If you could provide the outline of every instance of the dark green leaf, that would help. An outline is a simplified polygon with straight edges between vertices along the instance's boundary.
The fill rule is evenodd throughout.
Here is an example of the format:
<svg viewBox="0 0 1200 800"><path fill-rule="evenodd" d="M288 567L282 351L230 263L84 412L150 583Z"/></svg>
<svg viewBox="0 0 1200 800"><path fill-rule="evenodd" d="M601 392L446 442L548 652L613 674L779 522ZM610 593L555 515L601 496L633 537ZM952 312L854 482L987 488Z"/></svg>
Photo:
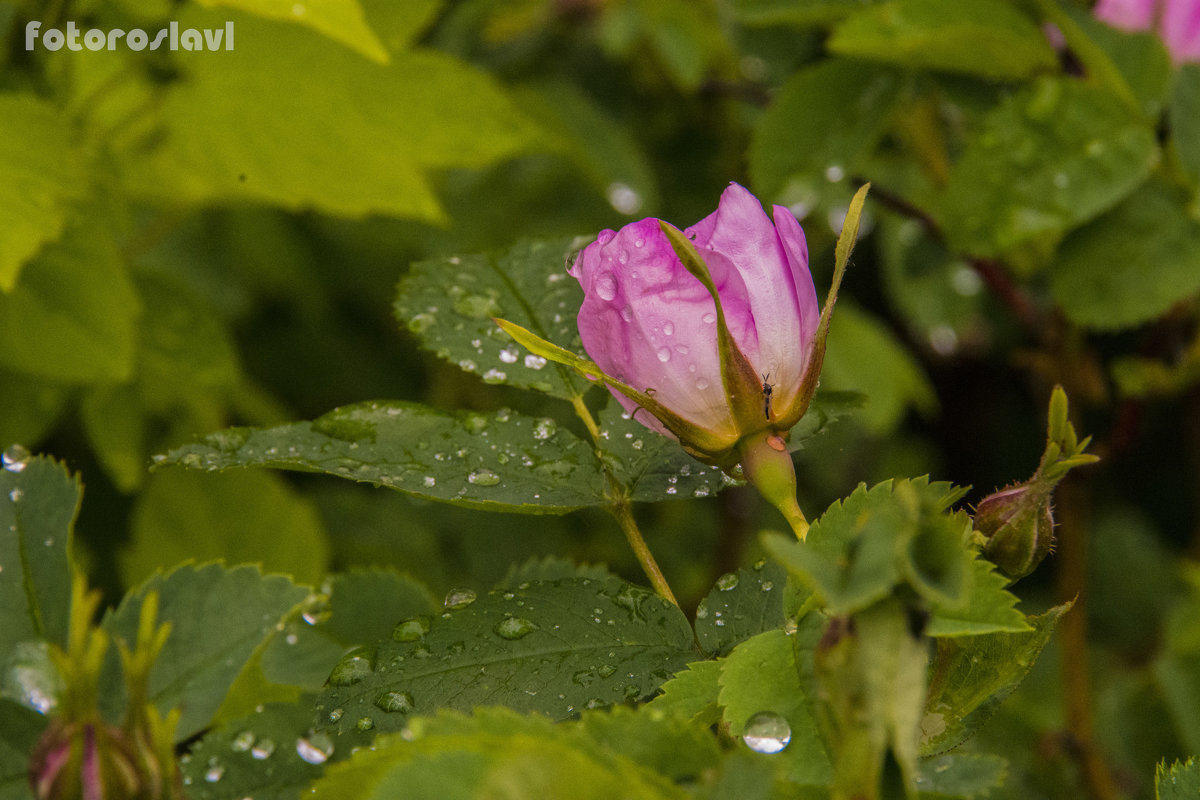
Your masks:
<svg viewBox="0 0 1200 800"><path fill-rule="evenodd" d="M322 717L342 710L332 728L346 731L368 717L380 731L399 730L413 713L428 713L443 708L467 710L482 704L502 704L519 711L537 711L559 720L581 710L639 699L654 693L662 682L696 655L689 625L676 607L642 589L613 578L604 581L576 578L528 585L504 592L494 591L444 615L399 621L391 639L352 652L335 667L318 707Z"/></svg>
<svg viewBox="0 0 1200 800"><path fill-rule="evenodd" d="M678 784L697 782L721 758L716 739L702 726L690 724L680 717L656 715L623 707L615 707L605 711L585 713L579 723L580 733L610 752L619 754Z"/></svg>
<svg viewBox="0 0 1200 800"><path fill-rule="evenodd" d="M650 701L649 707L705 725L711 725L720 721L722 714L718 703L719 681L724 663L718 660L691 662L687 668L678 672L669 680L661 686L661 694Z"/></svg>
<svg viewBox="0 0 1200 800"><path fill-rule="evenodd" d="M1144 323L1165 313L1169 308L1200 290L1200 223L1188 216L1185 194L1161 182L1152 180L1117 208L1071 235L1063 244L1054 265L1050 285L1052 296L1074 322L1093 328L1112 329Z"/></svg>
<svg viewBox="0 0 1200 800"><path fill-rule="evenodd" d="M188 560L203 561L223 559L232 564L257 563L266 571L288 573L300 582L317 583L327 570L329 548L323 526L314 506L288 486L278 475L256 472L204 476L176 471L158 474L138 499L131 524L132 542L119 558L124 585L137 585L159 569L167 569Z"/></svg>
<svg viewBox="0 0 1200 800"><path fill-rule="evenodd" d="M559 345L578 349L576 318L584 295L577 281L565 272L565 261L573 246L571 238L545 241L522 241L503 254L457 256L414 264L411 273L401 282L394 308L397 319L419 338L423 346L468 372L480 375L485 382L532 388L566 399L585 391L587 382L572 372L523 349L492 322L493 318L505 318Z"/></svg>
<svg viewBox="0 0 1200 800"><path fill-rule="evenodd" d="M821 200L831 181L837 183L854 174L887 130L892 114L902 98L902 78L891 70L858 61L831 59L796 73L776 94L770 107L757 124L749 153L751 182L763 199L811 208Z"/></svg>
<svg viewBox="0 0 1200 800"><path fill-rule="evenodd" d="M16 644L25 640L42 640L65 647L71 592L70 554L74 521L81 492L80 483L61 466L48 458L32 458L13 447L6 451L0 475L0 575L0 664L5 663Z"/></svg>
<svg viewBox="0 0 1200 800"><path fill-rule="evenodd" d="M0 727L0 800L33 800L34 796L29 784L29 764L30 754L47 723L46 717L11 701L0 698L0 718L5 722Z"/></svg>
<svg viewBox="0 0 1200 800"><path fill-rule="evenodd" d="M5 120L0 139L0 171L5 177L0 183L0 293L11 291L16 284L22 265L46 243L57 238L65 228L70 204L82 195L87 186L82 156L73 145L69 120L54 105L36 98L33 94L0 93L0 119Z"/></svg>
<svg viewBox="0 0 1200 800"><path fill-rule="evenodd" d="M1115 206L1144 180L1159 156L1153 129L1115 96L1072 78L1043 78L1005 100L989 114L967 144L966 150L952 169L948 184L938 204L940 221L953 247L977 256L994 256L1041 237L1057 236Z"/></svg>
<svg viewBox="0 0 1200 800"><path fill-rule="evenodd" d="M1165 762L1159 764L1156 770L1155 783L1157 796L1157 800L1189 800L1200 795L1200 763L1194 759L1188 759L1186 763L1177 762L1168 767Z"/></svg>
<svg viewBox="0 0 1200 800"><path fill-rule="evenodd" d="M526 582L549 581L571 578L588 578L602 581L614 576L608 569L600 565L578 565L567 559L556 556L547 556L528 560L523 564L511 566L506 574L496 585L496 589L513 589Z"/></svg>
<svg viewBox="0 0 1200 800"><path fill-rule="evenodd" d="M131 595L127 595L118 608L106 615L101 626L114 638L125 640L131 647L135 640L141 607L147 592L156 591L159 595L158 622L171 625L171 634L151 673L148 695L163 714L177 706L183 709L176 736L183 740L206 727L226 696L234 680L259 647L310 593L281 575L265 576L256 567L248 566L227 569L218 563L199 566L184 566L168 574L155 576ZM118 718L123 708L125 693L115 648L111 649L101 688L101 705L109 719Z"/></svg>
<svg viewBox="0 0 1200 800"><path fill-rule="evenodd" d="M1182 64L1178 70L1170 100L1170 118L1172 141L1181 163L1194 186L1200 186L1200 64Z"/></svg>
<svg viewBox="0 0 1200 800"><path fill-rule="evenodd" d="M1039 616L1028 618L1032 630L1020 633L1000 633L939 641L932 682L922 723L921 751L923 755L942 753L959 745L975 733L1026 676L1051 636L1059 618L1069 610L1069 606L1058 606Z"/></svg>
<svg viewBox="0 0 1200 800"><path fill-rule="evenodd" d="M917 782L921 800L949 800L953 798L987 798L990 790L1003 784L1007 768L1005 760L997 756L987 755L957 755L949 754L922 761Z"/></svg>
<svg viewBox="0 0 1200 800"><path fill-rule="evenodd" d="M787 576L785 569L775 562L761 562L751 569L743 568L734 573L724 574L697 607L695 629L699 643L708 652L715 655L723 654L742 641L765 631L782 627L785 621L783 599Z"/></svg>
<svg viewBox="0 0 1200 800"><path fill-rule="evenodd" d="M845 55L887 61L906 67L953 71L993 78L1024 78L1055 66L1058 58L1038 25L1005 0L895 0L881 5L862 10L836 26L828 44L831 51Z"/></svg>
<svg viewBox="0 0 1200 800"><path fill-rule="evenodd" d="M791 733L790 741L780 753L760 757L786 761L788 779L799 784L827 784L831 777L831 764L811 708L816 688L811 682L802 682L794 651L792 638L781 629L762 633L740 644L721 662L720 701L731 734L740 737L751 717L761 712L776 713L786 721ZM816 629L805 628L803 635L810 636Z"/></svg>
<svg viewBox="0 0 1200 800"><path fill-rule="evenodd" d="M820 24L838 20L860 10L863 6L880 2L880 0L807 0L800 2L793 0L733 0L732 7L737 19L746 25L771 25L778 24L809 25Z"/></svg>
<svg viewBox="0 0 1200 800"><path fill-rule="evenodd" d="M1025 618L1016 608L1017 598L1007 590L1008 581L997 572L992 563L978 556L972 563L967 600L962 606L940 606L936 608L925 631L927 635L935 637L950 636L971 636L1003 632L1016 633L1031 630Z"/></svg>
<svg viewBox="0 0 1200 800"><path fill-rule="evenodd" d="M489 415L444 413L418 404L373 402L334 410L312 422L294 423L267 429L232 429L206 437L203 443L176 448L158 462L217 470L249 466L263 466L329 474L388 487L422 497L477 508L539 514L555 514L605 503L604 486L596 459L588 445L549 419L536 420L505 410Z"/></svg>

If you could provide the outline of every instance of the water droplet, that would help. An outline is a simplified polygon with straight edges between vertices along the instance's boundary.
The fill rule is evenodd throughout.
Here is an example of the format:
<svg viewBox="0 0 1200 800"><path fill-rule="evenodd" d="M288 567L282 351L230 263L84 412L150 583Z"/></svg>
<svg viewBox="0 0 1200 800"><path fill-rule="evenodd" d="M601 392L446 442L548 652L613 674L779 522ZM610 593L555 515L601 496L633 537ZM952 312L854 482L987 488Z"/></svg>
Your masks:
<svg viewBox="0 0 1200 800"><path fill-rule="evenodd" d="M670 357L670 349L665 346L657 350L656 355L659 361L665 363L669 361Z"/></svg>
<svg viewBox="0 0 1200 800"><path fill-rule="evenodd" d="M352 653L342 659L333 669L328 679L328 683L335 686L349 686L360 682L368 676L373 670L372 658L365 654L359 653Z"/></svg>
<svg viewBox="0 0 1200 800"><path fill-rule="evenodd" d="M30 457L30 453L26 448L19 444L14 443L0 454L0 462L5 470L16 473L18 473L24 470Z"/></svg>
<svg viewBox="0 0 1200 800"><path fill-rule="evenodd" d="M219 764L212 764L205 773L204 780L209 783L216 783L220 781L224 774L225 770L224 766Z"/></svg>
<svg viewBox="0 0 1200 800"><path fill-rule="evenodd" d="M516 362L519 356L519 351L515 346L509 345L502 349L499 353L499 357L502 362L511 364Z"/></svg>
<svg viewBox="0 0 1200 800"><path fill-rule="evenodd" d="M706 389L710 386L710 382L705 378L701 377L696 379L695 383L696 389L702 391Z"/></svg>
<svg viewBox="0 0 1200 800"><path fill-rule="evenodd" d="M760 584L761 591L766 592L772 591L774 587L774 583L770 581L765 581Z"/></svg>
<svg viewBox="0 0 1200 800"><path fill-rule="evenodd" d="M610 229L606 229L597 234L597 242L601 245L605 245L613 239L616 232Z"/></svg>
<svg viewBox="0 0 1200 800"><path fill-rule="evenodd" d="M714 324L716 320L715 314L711 312L707 312L701 316L701 320L706 324Z"/></svg>
<svg viewBox="0 0 1200 800"><path fill-rule="evenodd" d="M829 182L834 183L842 181L845 176L845 172L844 168L836 164L832 164L827 166L824 172L825 177Z"/></svg>
<svg viewBox="0 0 1200 800"><path fill-rule="evenodd" d="M739 576L735 573L726 573L718 578L715 585L721 591L728 591L736 588L739 582Z"/></svg>
<svg viewBox="0 0 1200 800"><path fill-rule="evenodd" d="M433 488L436 484L436 478L433 476L425 476L423 479L423 483L424 487L429 488Z"/></svg>
<svg viewBox="0 0 1200 800"><path fill-rule="evenodd" d="M310 732L307 737L296 739L296 752L307 763L316 765L324 763L332 754L334 749L334 743L328 735L322 732Z"/></svg>
<svg viewBox="0 0 1200 800"><path fill-rule="evenodd" d="M780 752L787 747L791 740L791 729L786 720L779 714L769 711L755 713L747 722L743 735L743 740L750 749L756 752L766 754L772 754Z"/></svg>
<svg viewBox="0 0 1200 800"><path fill-rule="evenodd" d="M501 479L495 472L487 469L479 469L471 472L468 476L468 482L474 485L485 486L493 486L499 484Z"/></svg>
<svg viewBox="0 0 1200 800"><path fill-rule="evenodd" d="M231 743L231 749L236 752L247 752L252 748L256 740L256 735L251 731L247 730L239 733L235 736Z"/></svg>
<svg viewBox="0 0 1200 800"><path fill-rule="evenodd" d="M62 686L48 649L45 643L31 640L18 643L9 659L9 665L0 684L0 696L9 697L42 714L46 714L58 707L58 699Z"/></svg>
<svg viewBox="0 0 1200 800"><path fill-rule="evenodd" d="M481 376L483 381L490 384L496 384L504 382L507 378L507 374L503 371L496 368L490 368Z"/></svg>
<svg viewBox="0 0 1200 800"><path fill-rule="evenodd" d="M393 629L392 638L399 642L410 642L422 639L430 631L431 619L426 615L420 615L398 623Z"/></svg>
<svg viewBox="0 0 1200 800"><path fill-rule="evenodd" d="M597 276L593 287L597 295L604 301L612 301L616 297L617 291L617 282L615 277L612 272L605 272Z"/></svg>
<svg viewBox="0 0 1200 800"><path fill-rule="evenodd" d="M436 317L430 314L422 314L415 315L408 320L407 325L410 332L419 335L430 328L436 321Z"/></svg>
<svg viewBox="0 0 1200 800"><path fill-rule="evenodd" d="M264 760L268 758L275 752L276 744L270 739L262 739L253 746L250 752L252 757L257 760Z"/></svg>
<svg viewBox="0 0 1200 800"><path fill-rule="evenodd" d="M302 617L306 624L311 625L317 625L327 620L331 614L328 603L328 596L313 594L306 599L302 608Z"/></svg>
<svg viewBox="0 0 1200 800"><path fill-rule="evenodd" d="M643 201L638 192L625 183L613 182L607 188L607 198L611 206L621 214L633 215L642 207Z"/></svg>
<svg viewBox="0 0 1200 800"><path fill-rule="evenodd" d="M15 503L21 500L23 496L23 491L19 488L15 488L9 492L9 496L10 500Z"/></svg>
<svg viewBox="0 0 1200 800"><path fill-rule="evenodd" d="M386 712L391 713L403 713L407 714L413 711L415 706L411 694L399 691L389 691L381 694L374 700L374 705Z"/></svg>
<svg viewBox="0 0 1200 800"><path fill-rule="evenodd" d="M669 336L673 335L675 329L673 323L668 321L663 324L663 334Z"/></svg>
<svg viewBox="0 0 1200 800"><path fill-rule="evenodd" d="M525 367L534 370L541 370L546 365L547 361L545 358L534 354L527 354L523 361Z"/></svg>
<svg viewBox="0 0 1200 800"><path fill-rule="evenodd" d="M459 368L470 373L476 371L477 367L476 363L472 360L468 359L461 359L458 363Z"/></svg>
<svg viewBox="0 0 1200 800"><path fill-rule="evenodd" d="M557 429L555 421L549 418L541 418L533 425L533 435L536 440L546 440L552 437L556 433Z"/></svg>
<svg viewBox="0 0 1200 800"><path fill-rule="evenodd" d="M504 639L513 640L522 638L531 632L536 629L536 625L530 621L522 618L512 617L506 617L497 624L494 629L495 633Z"/></svg>
<svg viewBox="0 0 1200 800"><path fill-rule="evenodd" d="M474 602L477 598L477 594L473 590L467 589L456 589L448 593L444 599L444 606L448 609L459 609L467 606Z"/></svg>
<svg viewBox="0 0 1200 800"><path fill-rule="evenodd" d="M616 671L616 667L612 665L606 664L597 668L597 674L602 678L607 678L612 676Z"/></svg>
<svg viewBox="0 0 1200 800"><path fill-rule="evenodd" d="M356 729L362 732L365 732L373 729L375 724L373 719L368 716L362 716L356 723Z"/></svg>

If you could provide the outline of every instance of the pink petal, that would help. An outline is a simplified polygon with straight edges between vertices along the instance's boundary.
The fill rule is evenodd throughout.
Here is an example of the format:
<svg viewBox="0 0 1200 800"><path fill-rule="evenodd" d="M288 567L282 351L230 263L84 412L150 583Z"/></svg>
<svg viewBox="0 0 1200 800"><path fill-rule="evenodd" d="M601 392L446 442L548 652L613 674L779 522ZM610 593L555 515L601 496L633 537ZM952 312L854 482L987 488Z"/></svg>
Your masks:
<svg viewBox="0 0 1200 800"><path fill-rule="evenodd" d="M1200 62L1200 0L1167 0L1160 24L1160 29L1162 37L1177 64L1187 62Z"/></svg>
<svg viewBox="0 0 1200 800"><path fill-rule="evenodd" d="M1157 0L1099 0L1093 10L1095 17L1115 27L1125 30L1148 30L1152 28L1156 10Z"/></svg>

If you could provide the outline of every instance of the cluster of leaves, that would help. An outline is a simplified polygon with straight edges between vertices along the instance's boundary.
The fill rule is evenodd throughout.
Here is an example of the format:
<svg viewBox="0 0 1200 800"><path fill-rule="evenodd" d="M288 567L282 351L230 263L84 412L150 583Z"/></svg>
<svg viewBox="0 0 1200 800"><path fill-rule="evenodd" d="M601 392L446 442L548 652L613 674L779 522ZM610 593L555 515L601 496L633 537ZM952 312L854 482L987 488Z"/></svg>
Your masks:
<svg viewBox="0 0 1200 800"><path fill-rule="evenodd" d="M1156 36L1120 33L1092 19L1083 0L613 0L609 2L138 0L98 2L0 2L0 448L17 440L74 460L89 479L79 555L67 551L78 488L56 465L7 450L0 518L0 797L25 798L25 761L57 690L45 643L64 643L70 568L86 564L118 603L99 623L117 638L132 638L142 597L156 590L173 633L153 677L152 698L163 711L179 705L190 796L293 797L310 785L325 795L495 793L737 797L823 795L843 741L877 740L926 797L1111 796L1118 784L1149 797L1156 762L1160 797L1194 795L1197 769L1164 762L1200 752L1197 580L1160 541L1187 536L1197 509L1186 466L1162 467L1185 439L1176 422L1200 392L1200 228L1194 211L1200 178L1200 67L1173 64ZM873 227L834 319L819 403L794 433L806 509L844 496L861 480L932 472L983 484L1028 474L1014 429L1038 430L1022 386L1058 381L1097 419L1108 470L1059 507L1064 529L1096 520L1089 550L1064 543L1056 598L1034 579L1027 617L967 539L949 487L906 480L857 491L826 512L807 546L746 535L759 524L726 478L625 417L605 394L516 346L489 321L499 315L575 351L579 289L562 271L577 236L651 212L685 225L706 213L731 177L803 217L817 275L857 183L873 182ZM24 49L26 21L49 27L236 29L236 49L218 52ZM543 560L502 575L507 563L552 550L629 569L616 537L588 510L609 509L628 527L634 502L686 608L699 601L694 619L606 571ZM883 727L864 731L847 724L862 708L820 700L898 675L913 627L932 665L902 691L867 692ZM1065 689L1035 660L1081 581L1076 631L1063 639ZM216 471L249 466L315 472L398 490L397 496L255 470L211 475L144 467L154 461ZM748 721L763 712L785 719L792 743L772 756L742 746ZM115 654L101 695L118 719L124 693ZM869 398L851 422L811 438L858 402L840 389ZM916 750L899 732L923 696ZM408 337L398 337L384 297L410 261L392 309ZM327 572L384 563L419 573L420 582L386 570ZM922 426L935 413L955 441ZM1150 432L1125 429L1146 408ZM778 561L749 569L758 548Z"/></svg>

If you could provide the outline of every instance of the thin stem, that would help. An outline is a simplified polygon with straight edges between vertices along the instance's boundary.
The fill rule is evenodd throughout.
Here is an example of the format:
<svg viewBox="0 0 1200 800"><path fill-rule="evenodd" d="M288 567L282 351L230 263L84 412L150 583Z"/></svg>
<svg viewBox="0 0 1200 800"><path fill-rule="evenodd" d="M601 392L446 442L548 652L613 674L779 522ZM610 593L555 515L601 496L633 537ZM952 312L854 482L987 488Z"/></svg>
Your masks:
<svg viewBox="0 0 1200 800"><path fill-rule="evenodd" d="M662 597L678 607L678 602L669 586L665 577L647 546L633 517L631 507L627 500L621 499L614 502L609 509L619 524L644 571L657 593Z"/></svg>

